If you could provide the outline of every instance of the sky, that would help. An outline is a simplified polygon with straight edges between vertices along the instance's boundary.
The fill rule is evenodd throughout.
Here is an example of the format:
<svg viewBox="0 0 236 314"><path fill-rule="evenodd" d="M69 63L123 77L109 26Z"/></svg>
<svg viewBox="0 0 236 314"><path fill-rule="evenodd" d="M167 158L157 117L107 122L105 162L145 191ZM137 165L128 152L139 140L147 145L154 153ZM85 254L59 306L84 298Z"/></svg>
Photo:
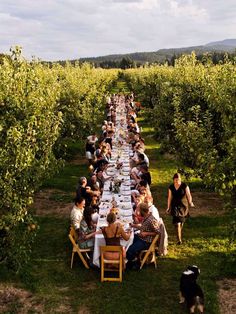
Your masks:
<svg viewBox="0 0 236 314"><path fill-rule="evenodd" d="M18 45L22 47L24 57L28 59L34 57L44 60L69 60L84 57L93 57L114 54L150 51L156 51L163 48L174 48L201 45L211 42L225 39L236 38L236 0L0 0L0 53L8 53L11 47Z"/></svg>

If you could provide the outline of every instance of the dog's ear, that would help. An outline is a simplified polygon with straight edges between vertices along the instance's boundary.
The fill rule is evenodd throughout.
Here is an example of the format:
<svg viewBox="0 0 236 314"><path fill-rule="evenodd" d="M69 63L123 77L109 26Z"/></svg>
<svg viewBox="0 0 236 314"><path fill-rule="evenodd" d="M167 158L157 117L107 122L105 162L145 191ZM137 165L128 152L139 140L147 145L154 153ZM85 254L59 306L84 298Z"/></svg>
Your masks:
<svg viewBox="0 0 236 314"><path fill-rule="evenodd" d="M189 266L188 265L188 269L194 272L195 276L198 276L200 273L200 269L197 267L199 266L193 265Z"/></svg>

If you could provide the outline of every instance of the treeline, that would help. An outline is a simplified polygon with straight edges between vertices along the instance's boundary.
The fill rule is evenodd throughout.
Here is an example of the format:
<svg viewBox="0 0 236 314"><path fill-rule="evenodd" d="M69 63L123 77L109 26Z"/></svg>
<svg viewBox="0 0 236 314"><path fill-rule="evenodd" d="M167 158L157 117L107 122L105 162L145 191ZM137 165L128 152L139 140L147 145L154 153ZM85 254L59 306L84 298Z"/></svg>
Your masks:
<svg viewBox="0 0 236 314"><path fill-rule="evenodd" d="M140 69L132 69L124 71L124 77L131 89L149 110L150 116L150 122L156 130L156 136L161 143L163 152L172 152L183 167L186 175L198 176L208 185L226 197L235 205L236 185L236 71L235 61L225 58L222 64L214 65L211 58L207 59L202 64L194 54L176 59L174 67L167 66L152 66Z"/></svg>
<svg viewBox="0 0 236 314"><path fill-rule="evenodd" d="M232 53L220 52L213 52L209 53L200 53L196 54L196 59L202 63L204 64L209 62L210 59L214 65L222 63L226 62L225 61L225 59L229 60L233 62L236 57L236 52ZM174 55L170 57L166 57L165 61L164 62L171 66L173 66L175 65L175 61L182 57L182 55L180 54L174 54Z"/></svg>
<svg viewBox="0 0 236 314"><path fill-rule="evenodd" d="M45 179L54 173L62 162L61 156L64 155L66 149L65 140L73 139L78 140L84 137L95 128L101 116L105 102L104 97L117 77L117 71L111 70L96 69L87 64L73 66L68 63L63 67L58 64L54 64L50 67L36 61L27 62L21 57L21 48L17 48L11 52L11 56L3 57L0 66L0 200L0 261L5 262L15 269L19 269L28 258L31 245L35 235L35 224L32 217L28 211L35 191Z"/></svg>
<svg viewBox="0 0 236 314"><path fill-rule="evenodd" d="M166 55L163 53L161 54L152 52L154 53L135 53L130 56L109 56L105 57L91 58L82 59L79 61L80 63L87 62L93 64L96 68L99 67L107 69L116 68L125 69L142 67L148 65L162 65L166 64L170 66L175 66L175 61L183 56L183 54L187 55L190 53L175 53L173 52ZM226 52L213 52L206 53L208 52L203 53L197 52L196 55L197 60L204 64L210 59L214 65L218 64L223 63L226 58L232 61L236 58L236 52L232 53ZM65 62L61 63L65 65Z"/></svg>

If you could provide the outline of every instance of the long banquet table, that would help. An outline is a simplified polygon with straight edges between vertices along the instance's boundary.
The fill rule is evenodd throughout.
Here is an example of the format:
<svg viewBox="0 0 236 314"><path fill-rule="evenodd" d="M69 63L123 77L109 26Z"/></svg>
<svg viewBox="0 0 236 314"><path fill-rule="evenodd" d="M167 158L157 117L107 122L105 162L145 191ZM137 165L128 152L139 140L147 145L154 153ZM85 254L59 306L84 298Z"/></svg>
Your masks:
<svg viewBox="0 0 236 314"><path fill-rule="evenodd" d="M129 159L132 154L132 151L129 144L125 140L127 136L126 109L123 101L118 106L116 110L116 120L115 131L112 143L112 152L107 171L107 175L113 177L104 183L104 188L99 209L99 217L97 225L97 230L104 226L107 226L106 216L112 207L112 204L116 203L116 208L118 208L117 218L117 222L120 222L123 226L125 230L129 228L129 223L133 221L132 214L133 212L131 200L131 195L130 168ZM105 240L103 234L97 234L95 237L95 241L93 259L93 263L99 267L100 263L99 259L100 255L100 246L105 245ZM134 235L132 231L129 241L121 240L121 245L127 249L132 244ZM120 187L115 192L115 184L120 182Z"/></svg>

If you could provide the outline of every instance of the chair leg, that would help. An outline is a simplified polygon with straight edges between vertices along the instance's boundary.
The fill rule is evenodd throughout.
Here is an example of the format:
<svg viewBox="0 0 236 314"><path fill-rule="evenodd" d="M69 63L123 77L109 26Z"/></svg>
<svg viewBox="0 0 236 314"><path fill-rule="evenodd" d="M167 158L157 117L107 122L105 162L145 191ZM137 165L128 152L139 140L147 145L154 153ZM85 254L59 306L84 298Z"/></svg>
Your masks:
<svg viewBox="0 0 236 314"><path fill-rule="evenodd" d="M71 261L71 270L73 266L74 255L74 252L72 252Z"/></svg>
<svg viewBox="0 0 236 314"><path fill-rule="evenodd" d="M155 268L156 270L157 266L156 254L154 250L153 255Z"/></svg>
<svg viewBox="0 0 236 314"><path fill-rule="evenodd" d="M123 267L123 261L124 260L120 261L119 270L119 274L120 282L122 282L122 278L123 272L122 273Z"/></svg>
<svg viewBox="0 0 236 314"><path fill-rule="evenodd" d="M84 265L88 270L89 268L89 267L82 253L80 252L78 252L79 255Z"/></svg>
<svg viewBox="0 0 236 314"><path fill-rule="evenodd" d="M145 255L142 261L140 266L140 270L141 270L147 259L149 255L150 254L145 254Z"/></svg>
<svg viewBox="0 0 236 314"><path fill-rule="evenodd" d="M103 257L102 255L101 262L101 282L105 281L104 280L104 262Z"/></svg>
<svg viewBox="0 0 236 314"><path fill-rule="evenodd" d="M152 254L152 258L151 262L154 262L155 268L157 268L156 256L155 251L152 251L148 254L146 254L141 262L140 269L140 271L147 260L150 254Z"/></svg>

